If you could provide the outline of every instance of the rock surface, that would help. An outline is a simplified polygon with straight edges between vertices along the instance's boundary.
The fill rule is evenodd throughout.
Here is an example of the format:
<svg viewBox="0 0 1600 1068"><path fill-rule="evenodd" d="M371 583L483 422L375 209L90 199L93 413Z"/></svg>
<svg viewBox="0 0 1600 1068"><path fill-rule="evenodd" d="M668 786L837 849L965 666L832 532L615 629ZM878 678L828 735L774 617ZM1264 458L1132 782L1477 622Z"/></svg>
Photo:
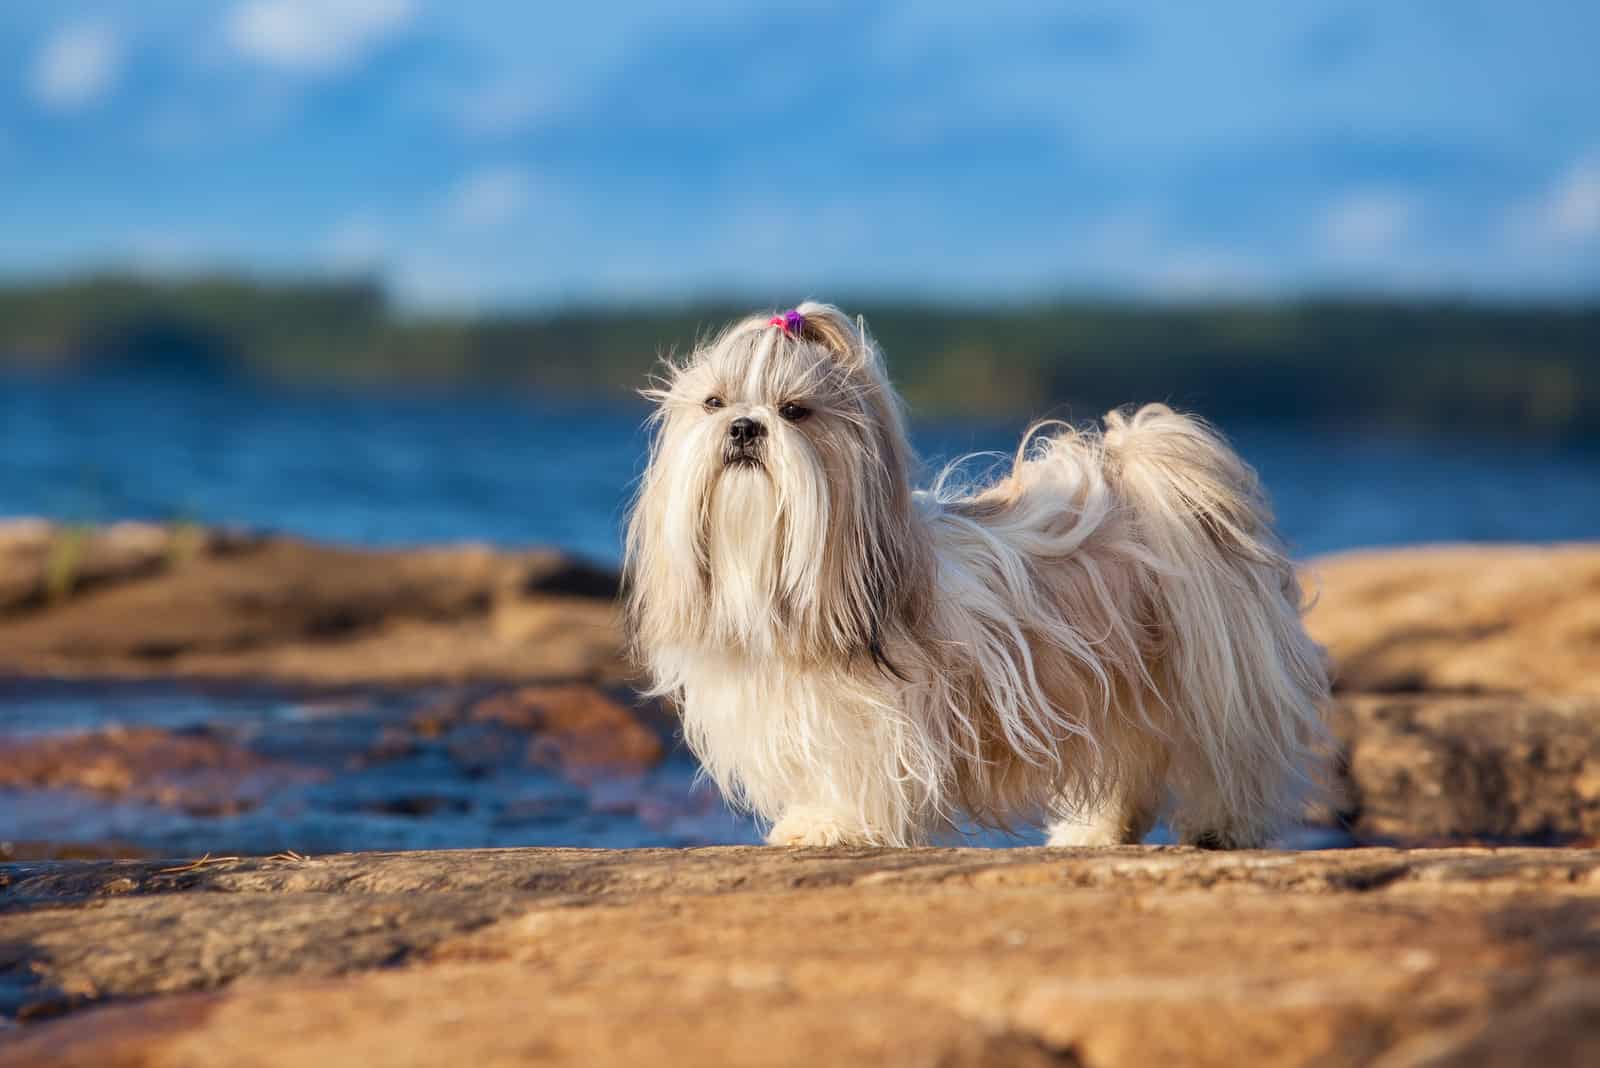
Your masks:
<svg viewBox="0 0 1600 1068"><path fill-rule="evenodd" d="M1313 1065L1600 1064L1600 849L1466 848L1215 854L1184 849L799 851L734 848L681 851L504 850L182 861L55 861L51 843L0 846L0 1065L576 1064ZM604 688L626 679L611 605L616 577L557 555L468 548L372 553L277 539L130 524L87 532L27 523L0 526L0 674L230 678L361 686L471 680L500 684L427 706L350 759L369 767L433 744L464 769L539 764L580 785L596 775L636 775L661 760L663 725ZM1427 549L1342 556L1310 565L1321 598L1309 621L1336 664L1341 813L1359 840L1592 842L1600 833L1600 547ZM255 786L303 771L207 734L128 730L3 744L0 786L103 791L179 808L253 804Z"/></svg>
<svg viewBox="0 0 1600 1068"><path fill-rule="evenodd" d="M388 551L361 550L275 537L130 524L85 531L30 520L0 524L0 673L15 675L256 679L305 685L412 684L431 681L625 678L612 606L616 575L555 551L501 552L478 546Z"/></svg>
<svg viewBox="0 0 1600 1068"><path fill-rule="evenodd" d="M379 551L316 544L291 538L135 523L80 529L33 520L0 521L0 672L24 675L243 677L309 684L372 684L464 679L623 678L614 610L617 575L553 551L503 552L479 546ZM1600 696L1600 544L1549 547L1454 546L1347 553L1308 563L1307 583L1319 598L1307 622L1334 658L1341 693Z"/></svg>
<svg viewBox="0 0 1600 1068"><path fill-rule="evenodd" d="M412 718L413 729L425 735L439 735L465 724L489 724L527 735L526 762L556 771L579 785L588 785L604 777L642 774L660 761L666 753L661 732L653 729L631 710L590 685L561 684L525 686L475 700L455 702L423 710Z"/></svg>
<svg viewBox="0 0 1600 1068"><path fill-rule="evenodd" d="M1354 552L1321 558L1306 565L1307 586L1318 598L1307 620L1313 635L1327 646L1335 664L1337 689L1350 693L1579 695L1600 698L1600 543L1559 546L1446 546Z"/></svg>
<svg viewBox="0 0 1600 1068"><path fill-rule="evenodd" d="M613 605L616 575L551 552L509 553L474 547L377 552L220 531L130 523L81 530L27 519L0 524L0 674L251 679L299 685L413 685L425 682L628 682ZM1349 553L1313 561L1305 570L1318 600L1307 622L1336 665L1337 701L1330 713L1342 746L1336 812L1321 812L1365 841L1579 839L1600 834L1600 545L1550 547L1472 546ZM474 750L506 738L468 729L477 722L538 729L526 757L582 781L586 769L646 768L661 756L660 739L617 716L593 690L570 691L550 710L512 694L476 710L451 711L434 726L451 731L451 754L466 763L493 755Z"/></svg>
<svg viewBox="0 0 1600 1068"><path fill-rule="evenodd" d="M1487 697L1354 695L1341 700L1331 713L1335 730L1342 743L1343 822L1360 842L1526 841L1551 842L1593 840L1600 836L1600 700L1587 697Z"/></svg>
<svg viewBox="0 0 1600 1068"><path fill-rule="evenodd" d="M1572 840L1600 836L1600 545L1560 546L1459 546L1361 552L1323 558L1308 565L1308 586L1319 596L1307 626L1328 649L1335 667L1336 704L1329 714L1342 746L1344 817L1359 840Z"/></svg>
<svg viewBox="0 0 1600 1068"><path fill-rule="evenodd" d="M1101 851L1041 850L788 851L741 848L678 851L505 850L235 861L191 866L135 862L0 866L0 1003L28 1022L0 1041L0 1066L69 1065L562 1064L1321 1065L1589 1064L1600 1054L1600 851L1523 849L1224 854L1148 846Z"/></svg>

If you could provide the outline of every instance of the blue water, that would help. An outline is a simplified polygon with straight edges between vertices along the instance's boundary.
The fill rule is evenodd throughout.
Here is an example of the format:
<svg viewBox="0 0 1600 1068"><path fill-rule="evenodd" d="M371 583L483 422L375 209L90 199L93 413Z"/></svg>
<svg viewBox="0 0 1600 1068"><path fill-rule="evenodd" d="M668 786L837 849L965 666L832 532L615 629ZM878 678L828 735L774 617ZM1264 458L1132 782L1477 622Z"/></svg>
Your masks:
<svg viewBox="0 0 1600 1068"><path fill-rule="evenodd" d="M506 545L555 544L606 561L619 555L619 521L645 449L641 409L622 396L611 406L506 393L358 394L303 392L247 384L149 378L0 379L0 515L33 514L84 522L131 518L231 523L359 544L387 545L471 539ZM1361 546L1461 540L1553 541L1600 537L1600 451L1537 443L1346 434L1236 425L1223 427L1261 473L1291 544L1301 556ZM931 463L976 450L1011 450L1020 427L946 421L913 423L917 444Z"/></svg>
<svg viewBox="0 0 1600 1068"><path fill-rule="evenodd" d="M79 523L135 518L225 523L374 546L474 539L509 546L552 543L606 562L619 556L619 523L645 450L641 409L627 400L577 405L513 392L410 394L304 392L248 384L148 378L55 379L0 377L0 515L41 515ZM643 778L579 787L512 757L485 768L447 737L379 758L383 739L436 694L358 694L331 705L313 696L177 686L0 681L0 738L93 731L127 723L204 734L318 771L317 781L266 782L241 812L209 812L52 790L0 791L0 841L115 842L164 855L527 844L610 846L752 841L756 830L694 781L695 766L681 749ZM1600 537L1600 451L1523 442L1346 434L1239 425L1223 427L1262 475L1294 551L1303 556L1360 546L1476 540L1552 541ZM1013 449L1018 427L948 421L914 423L914 437L930 465L970 451ZM484 739L465 739L474 754Z"/></svg>
<svg viewBox="0 0 1600 1068"><path fill-rule="evenodd" d="M356 850L526 845L615 847L747 844L760 840L752 819L729 811L709 784L697 781L697 765L680 745L644 773L577 782L526 760L527 734L490 723L457 723L436 734L407 727L414 714L452 699L453 691L442 687L400 693L318 695L239 686L185 686L167 682L102 684L74 681L0 680L0 739L26 740L137 725L243 748L271 763L257 771L219 775L181 766L153 769L127 795L107 796L64 789L0 790L0 857L6 842L98 842L165 856L212 854L268 855L291 848L305 855Z"/></svg>

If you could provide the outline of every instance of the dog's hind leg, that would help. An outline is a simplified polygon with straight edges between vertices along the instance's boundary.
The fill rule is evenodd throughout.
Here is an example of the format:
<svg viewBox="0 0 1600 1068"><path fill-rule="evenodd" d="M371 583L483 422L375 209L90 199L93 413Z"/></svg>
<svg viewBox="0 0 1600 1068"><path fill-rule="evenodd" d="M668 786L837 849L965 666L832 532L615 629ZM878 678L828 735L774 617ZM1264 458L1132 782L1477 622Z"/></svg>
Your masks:
<svg viewBox="0 0 1600 1068"><path fill-rule="evenodd" d="M1216 780L1216 771L1200 759L1180 760L1175 768L1173 787L1175 802L1172 818L1173 828L1180 843L1210 849L1247 849L1264 847L1272 838L1279 822L1271 801L1253 803L1246 799L1282 797L1291 791L1283 781L1290 772L1267 763L1256 765L1245 764L1230 770L1236 779L1226 788Z"/></svg>

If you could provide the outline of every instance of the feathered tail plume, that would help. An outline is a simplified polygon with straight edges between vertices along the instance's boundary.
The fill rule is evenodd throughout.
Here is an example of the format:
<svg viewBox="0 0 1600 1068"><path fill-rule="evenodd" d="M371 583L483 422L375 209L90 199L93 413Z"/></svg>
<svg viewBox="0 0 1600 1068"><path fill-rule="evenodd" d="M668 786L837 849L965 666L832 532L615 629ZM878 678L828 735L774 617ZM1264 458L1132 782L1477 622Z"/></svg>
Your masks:
<svg viewBox="0 0 1600 1068"><path fill-rule="evenodd" d="M1132 414L1109 413L1103 439L1107 475L1117 496L1133 512L1141 540L1159 566L1150 576L1152 605L1166 639L1164 655L1155 666L1171 713L1190 735L1174 749L1171 785L1186 802L1178 807L1179 830L1191 841L1215 834L1242 841L1218 841L1219 846L1265 842L1299 811L1309 791L1321 785L1314 771L1316 751L1325 743L1320 707L1329 689L1322 652L1301 627L1302 593L1293 568L1271 527L1271 515L1254 472L1202 421L1153 404Z"/></svg>

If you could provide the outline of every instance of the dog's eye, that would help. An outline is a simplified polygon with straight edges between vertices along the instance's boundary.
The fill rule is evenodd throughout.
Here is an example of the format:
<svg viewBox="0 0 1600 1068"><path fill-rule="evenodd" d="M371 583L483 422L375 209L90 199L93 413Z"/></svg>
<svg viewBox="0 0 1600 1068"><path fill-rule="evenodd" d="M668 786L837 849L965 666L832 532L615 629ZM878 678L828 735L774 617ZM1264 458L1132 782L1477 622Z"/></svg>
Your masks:
<svg viewBox="0 0 1600 1068"><path fill-rule="evenodd" d="M724 401L719 397L714 395L706 398L704 402L704 407L709 410L715 410L724 407Z"/></svg>
<svg viewBox="0 0 1600 1068"><path fill-rule="evenodd" d="M779 408L779 415L788 422L798 422L803 420L811 414L811 409L790 401Z"/></svg>

